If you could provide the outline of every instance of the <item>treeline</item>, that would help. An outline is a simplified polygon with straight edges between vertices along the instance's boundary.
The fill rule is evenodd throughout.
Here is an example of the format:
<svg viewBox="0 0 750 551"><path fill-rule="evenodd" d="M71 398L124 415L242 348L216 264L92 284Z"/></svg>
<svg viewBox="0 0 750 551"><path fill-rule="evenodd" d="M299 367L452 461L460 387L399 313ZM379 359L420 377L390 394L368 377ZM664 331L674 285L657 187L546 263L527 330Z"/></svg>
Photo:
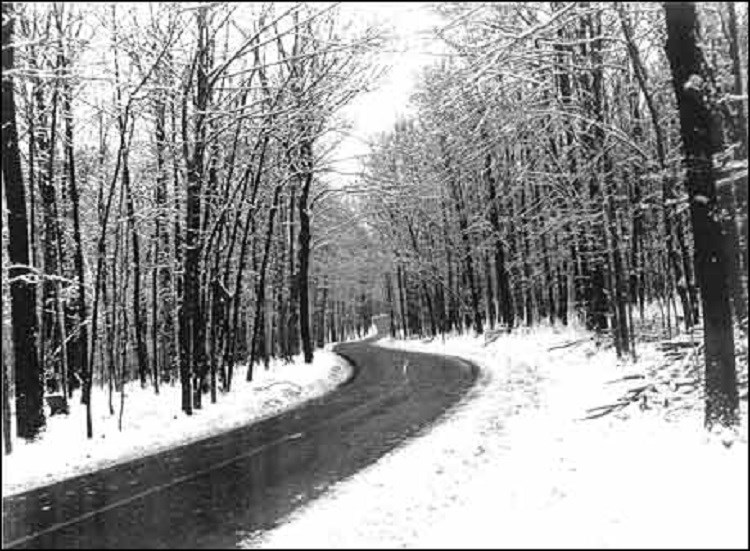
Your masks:
<svg viewBox="0 0 750 551"><path fill-rule="evenodd" d="M77 388L87 408L87 434L92 437L91 386L107 386L113 413L112 394L134 379L158 393L160 385L179 380L182 390L181 409L188 414L230 387L241 363L247 369L239 375L251 379L254 367L274 356L288 359L301 352L309 364L316 347L366 331L374 305L362 296L361 272L340 273L330 227L344 233L353 211L323 179L335 133L341 122L336 113L373 82L368 57L381 39L373 29L345 33L337 5L278 4L136 4L2 3L3 62L2 123L3 180L8 229L3 290L3 330L10 329L13 357L3 355L4 366L14 365L10 378L4 369L4 404L14 394L17 435L33 439L45 425L43 395L57 394L62 411ZM11 450L9 408L4 411L6 452Z"/></svg>
<svg viewBox="0 0 750 551"><path fill-rule="evenodd" d="M747 333L747 10L734 3L701 4L698 11L692 3L548 2L507 4L439 4L446 23L436 32L448 51L446 59L425 71L413 100L415 114L402 120L373 147L364 181L371 221L391 252L390 268L381 282L390 306L391 332L406 335L434 335L447 332L578 321L601 335L610 335L619 356L636 356L636 337L662 329L669 334L704 323L707 366L707 424L734 422L738 409L731 323ZM648 309L657 305L662 327L654 327Z"/></svg>

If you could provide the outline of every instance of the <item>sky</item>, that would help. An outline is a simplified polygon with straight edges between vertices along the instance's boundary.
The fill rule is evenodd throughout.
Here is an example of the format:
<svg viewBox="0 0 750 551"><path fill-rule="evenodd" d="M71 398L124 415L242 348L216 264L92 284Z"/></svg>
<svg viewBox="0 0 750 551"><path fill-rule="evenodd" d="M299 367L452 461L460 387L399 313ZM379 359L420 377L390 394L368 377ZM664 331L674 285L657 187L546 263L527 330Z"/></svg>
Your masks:
<svg viewBox="0 0 750 551"><path fill-rule="evenodd" d="M439 23L440 18L429 6L429 2L357 2L341 4L342 16L354 18L363 24L371 23L384 25L390 28L393 36L392 46L378 56L377 62L387 66L387 71L376 85L373 90L358 97L341 112L352 124L350 132L332 155L336 172L329 180L333 185L346 185L356 180L354 174L360 166L356 158L366 154L368 150L367 142L382 132L389 130L399 117L407 114L409 97L413 91L418 75L423 68L436 60L436 55L443 51L441 44L431 37L430 29Z"/></svg>
<svg viewBox="0 0 750 551"><path fill-rule="evenodd" d="M374 64L385 67L386 72L373 86L372 90L357 97L341 111L341 115L351 123L351 127L337 148L329 154L332 164L333 173L328 174L325 179L331 184L337 187L348 185L356 180L355 174L360 168L359 158L368 153L367 143L379 133L389 130L399 117L409 113L408 102L418 76L423 68L437 59L436 55L445 52L445 46L433 37L431 29L439 24L441 19L428 2L341 2L338 7L339 13L343 20L351 23L351 31L354 35L370 25L382 26L389 30L391 38L384 49L375 55ZM126 20L135 14L144 21L148 21L152 7L149 3L129 3L120 3L117 9L120 17ZM87 61L88 67L102 67L111 71L110 60L100 56L107 50L96 47L90 50L95 59ZM94 41L110 41L110 35L106 33L91 33ZM282 12L292 6L294 2L278 2L278 11ZM332 2L310 2L323 10ZM97 141L96 125L91 125L91 140ZM79 141L87 129L83 125L79 130Z"/></svg>

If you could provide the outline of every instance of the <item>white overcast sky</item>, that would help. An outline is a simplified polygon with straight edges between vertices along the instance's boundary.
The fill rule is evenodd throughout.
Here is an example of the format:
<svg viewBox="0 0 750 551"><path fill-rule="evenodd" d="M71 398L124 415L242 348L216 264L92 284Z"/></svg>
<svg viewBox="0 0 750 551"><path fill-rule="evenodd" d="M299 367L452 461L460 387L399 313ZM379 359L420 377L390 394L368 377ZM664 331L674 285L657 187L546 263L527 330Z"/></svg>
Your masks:
<svg viewBox="0 0 750 551"><path fill-rule="evenodd" d="M391 128L398 117L408 112L407 105L418 75L422 68L436 60L435 55L443 51L441 44L431 38L430 29L439 23L440 18L429 6L427 2L354 2L341 4L342 15L363 22L381 23L391 28L395 39L386 52L378 56L380 62L390 68L372 91L360 96L344 109L343 113L352 123L351 135L346 138L332 155L336 161L334 167L339 173L328 180L335 185L344 185L354 181L355 176L349 174L360 170L356 157L366 154L368 150L366 142L378 134Z"/></svg>
<svg viewBox="0 0 750 551"><path fill-rule="evenodd" d="M344 22L353 22L352 32L357 32L370 25L382 25L389 29L392 39L383 51L376 56L376 64L385 66L389 69L375 85L372 91L358 96L341 113L353 125L347 136L329 156L333 163L331 167L337 172L329 175L325 179L337 187L352 183L356 178L353 174L361 169L358 160L368 152L367 142L379 133L390 129L399 116L408 113L407 105L418 75L422 68L436 60L436 55L445 52L445 46L439 41L434 39L431 30L440 23L441 18L430 6L428 2L343 2L338 6ZM117 7L119 16L127 19L131 11L148 20L150 9L149 3L121 2ZM280 13L292 2L278 2ZM324 9L331 2L310 2ZM95 62L106 65L110 61L98 56ZM104 32L98 39L109 40L109 36ZM196 2L184 5L200 4Z"/></svg>

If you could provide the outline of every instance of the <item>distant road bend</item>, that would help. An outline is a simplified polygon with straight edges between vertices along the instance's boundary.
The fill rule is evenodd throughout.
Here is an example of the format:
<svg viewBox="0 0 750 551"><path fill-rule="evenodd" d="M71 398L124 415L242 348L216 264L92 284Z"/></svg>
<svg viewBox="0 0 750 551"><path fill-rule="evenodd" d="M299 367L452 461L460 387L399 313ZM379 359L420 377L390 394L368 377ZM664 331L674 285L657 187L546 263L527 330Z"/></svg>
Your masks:
<svg viewBox="0 0 750 551"><path fill-rule="evenodd" d="M3 548L233 548L251 533L270 529L295 508L321 494L327 487L367 466L440 416L463 396L477 378L477 367L457 358L385 349L365 341L338 345L334 350L354 366L353 377L337 389L298 408L254 424L173 449L3 499Z"/></svg>

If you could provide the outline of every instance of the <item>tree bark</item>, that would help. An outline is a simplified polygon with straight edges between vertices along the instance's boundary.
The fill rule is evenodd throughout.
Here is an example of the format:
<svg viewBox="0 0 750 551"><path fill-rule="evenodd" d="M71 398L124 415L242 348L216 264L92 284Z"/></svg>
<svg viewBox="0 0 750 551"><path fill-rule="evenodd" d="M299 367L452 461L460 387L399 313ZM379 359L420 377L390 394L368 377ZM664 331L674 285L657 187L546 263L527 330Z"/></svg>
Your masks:
<svg viewBox="0 0 750 551"><path fill-rule="evenodd" d="M488 191L490 207L489 216L494 235L494 250L495 274L500 315L502 322L509 330L514 325L512 298L507 270L505 264L505 253L501 235L501 229L496 184L496 180L492 172L492 165L491 158L488 153L485 158L485 175Z"/></svg>
<svg viewBox="0 0 750 551"><path fill-rule="evenodd" d="M74 128L72 108L72 92L70 84L65 84L63 91L63 112L65 120L65 151L68 176L68 187L72 213L74 249L73 256L77 282L77 306L79 322L79 328L78 347L79 351L77 368L74 373L85 374L88 370L88 354L89 338L87 317L88 313L86 297L85 276L80 218L80 196L76 177L74 147ZM68 63L67 57L63 57L63 67L67 67ZM72 386L65 390L72 395Z"/></svg>
<svg viewBox="0 0 750 551"><path fill-rule="evenodd" d="M275 187L272 205L269 211L269 217L262 260L260 268L260 276L256 288L256 299L255 320L253 326L251 342L251 353L245 380L250 381L252 380L253 367L258 350L258 339L259 333L262 329L262 309L265 304L265 281L273 233L274 219L279 203L279 199L283 185L279 184Z"/></svg>
<svg viewBox="0 0 750 551"><path fill-rule="evenodd" d="M17 436L30 440L34 439L45 425L43 402L43 375L37 354L36 342L37 324L36 315L32 305L36 304L36 290L30 269L26 192L23 181L16 118L14 79L7 74L13 70L14 62L13 38L15 18L14 4L6 1L2 6L2 67L4 75L2 81L2 109L1 128L2 170L8 216L8 254L11 265L8 271L10 282L12 332L16 394Z"/></svg>
<svg viewBox="0 0 750 551"><path fill-rule="evenodd" d="M461 196L460 182L455 181L447 185L451 191L459 223L459 231L461 236L463 247L463 259L470 290L474 330L480 335L483 331L483 327L479 305L479 298L475 278L473 260L470 244L468 230L468 222L466 218L465 210Z"/></svg>
<svg viewBox="0 0 750 551"><path fill-rule="evenodd" d="M647 106L654 130L657 158L661 172L662 192L664 196L664 203L661 210L665 231L666 253L676 281L677 290L681 300L686 328L690 329L696 320L694 314L695 290L689 274L674 247L674 233L676 233L678 244L682 245L684 238L679 218L673 233L673 228L670 210L666 204L674 199L672 181L667 172L665 139L659 115L651 93L647 85L648 76L637 47L633 38L633 32L623 5L618 1L617 5L621 27L625 38L635 75Z"/></svg>
<svg viewBox="0 0 750 551"><path fill-rule="evenodd" d="M4 448L4 454L8 455L12 453L11 416L10 401L10 385L5 358L5 354L2 354L1 360L2 364L2 424ZM4 341L4 334L3 336L3 343Z"/></svg>
<svg viewBox="0 0 750 551"><path fill-rule="evenodd" d="M206 109L208 104L208 46L207 7L200 7L196 13L198 39L197 54L197 88L195 96L195 118L192 155L188 150L187 127L187 101L183 100L183 153L187 169L185 214L183 301L181 312L181 338L183 373L184 378L195 378L191 407L186 403L191 400L188 390L183 386L183 409L187 414L192 414L192 407L200 408L200 383L204 374L203 335L204 322L200 306L200 262L202 246L201 229L201 195L204 170L205 132Z"/></svg>
<svg viewBox="0 0 750 551"><path fill-rule="evenodd" d="M122 168L122 181L126 195L126 204L128 224L132 246L133 260L132 264L133 284L133 316L139 377L141 388L145 388L147 384L146 377L149 363L144 334L145 328L145 321L141 301L141 276L140 243L136 226L134 200L131 184L129 165L129 143L123 155Z"/></svg>
<svg viewBox="0 0 750 551"><path fill-rule="evenodd" d="M680 118L681 134L687 172L687 185L695 245L694 264L702 299L706 366L705 387L706 393L705 424L709 428L717 423L728 426L738 423L738 397L729 288L729 262L725 240L719 220L715 178L712 155L716 152L716 144L711 142L717 122L717 115L704 90L705 77L702 73L703 56L698 44L698 24L695 4L690 2L665 3L667 37L666 52L670 65Z"/></svg>
<svg viewBox="0 0 750 551"><path fill-rule="evenodd" d="M306 140L302 147L302 162L304 169L303 185L301 189L298 203L300 228L299 235L297 293L299 302L299 319L300 335L305 363L311 363L313 359L313 350L310 332L309 305L309 276L310 242L311 238L310 229L310 218L308 210L308 199L313 177L312 168L313 158L312 145Z"/></svg>

